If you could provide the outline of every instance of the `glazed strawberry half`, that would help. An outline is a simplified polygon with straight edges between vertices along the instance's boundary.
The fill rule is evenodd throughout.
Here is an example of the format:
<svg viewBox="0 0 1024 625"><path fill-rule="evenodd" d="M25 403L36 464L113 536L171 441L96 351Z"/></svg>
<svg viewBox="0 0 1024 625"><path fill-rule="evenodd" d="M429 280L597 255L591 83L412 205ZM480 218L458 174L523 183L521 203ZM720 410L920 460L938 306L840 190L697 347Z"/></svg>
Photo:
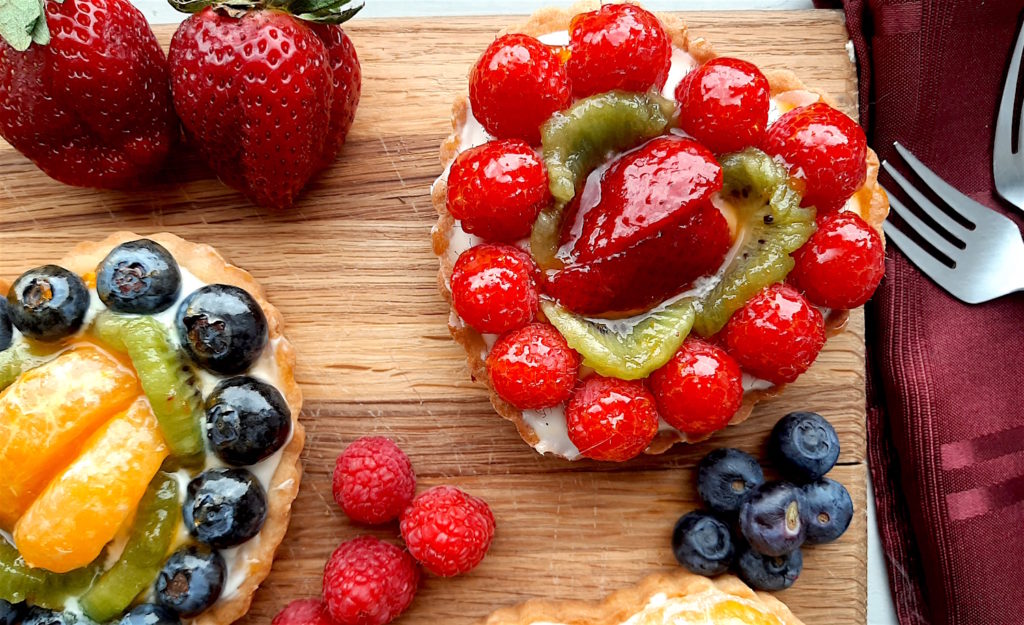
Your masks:
<svg viewBox="0 0 1024 625"><path fill-rule="evenodd" d="M167 60L144 16L126 0L13 0L0 6L0 135L54 179L71 185L104 188L133 187L151 178L162 166L179 130L169 94Z"/></svg>
<svg viewBox="0 0 1024 625"><path fill-rule="evenodd" d="M183 22L172 39L169 56L174 104L191 144L199 151L209 168L226 184L244 193L255 205L271 208L286 208L292 205L303 188L316 174L334 162L352 125L361 90L361 70L354 46L339 25L354 15L363 5L350 5L347 0L325 4L302 1L278 3L238 0L222 3L187 0L170 0L177 9L195 13Z"/></svg>
<svg viewBox="0 0 1024 625"><path fill-rule="evenodd" d="M711 195L722 188L722 172L712 153L694 141L667 136L653 140L619 158L600 176L599 193L580 193L563 220L562 236L565 267L550 276L544 290L567 309L584 315L646 308L687 287L697 278L719 267L731 242L726 218L710 202Z"/></svg>

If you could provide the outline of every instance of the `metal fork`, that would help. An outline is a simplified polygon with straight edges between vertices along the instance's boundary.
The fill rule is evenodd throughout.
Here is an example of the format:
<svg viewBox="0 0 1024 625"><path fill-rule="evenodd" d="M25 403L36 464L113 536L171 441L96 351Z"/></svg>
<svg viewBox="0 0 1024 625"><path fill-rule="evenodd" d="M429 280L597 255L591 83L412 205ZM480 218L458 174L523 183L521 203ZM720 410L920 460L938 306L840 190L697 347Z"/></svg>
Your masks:
<svg viewBox="0 0 1024 625"><path fill-rule="evenodd" d="M917 234L950 260L951 266L914 241L887 220L883 225L885 234L918 268L940 286L957 298L967 303L976 304L1024 290L1024 242L1016 224L1008 218L962 194L929 169L900 144L895 142L894 147L907 164L927 187L970 225L963 225L937 206L888 162L882 162L883 169L890 174L896 183L933 223L921 219L897 198L890 193L890 206Z"/></svg>
<svg viewBox="0 0 1024 625"><path fill-rule="evenodd" d="M993 171L996 189L999 195L1024 211L1024 111L1020 112L1022 117L1019 122L1016 153L1012 148L1013 135L1012 131L1022 59L1024 55L1024 26L1022 26L1016 40L1000 103L996 122L993 161Z"/></svg>

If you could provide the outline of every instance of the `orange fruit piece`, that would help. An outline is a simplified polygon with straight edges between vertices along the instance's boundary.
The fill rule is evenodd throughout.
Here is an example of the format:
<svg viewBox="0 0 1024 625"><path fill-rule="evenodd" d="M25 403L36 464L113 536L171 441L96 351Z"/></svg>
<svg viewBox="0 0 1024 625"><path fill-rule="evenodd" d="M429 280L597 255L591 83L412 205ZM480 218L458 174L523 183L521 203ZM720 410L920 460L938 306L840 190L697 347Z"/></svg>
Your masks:
<svg viewBox="0 0 1024 625"><path fill-rule="evenodd" d="M26 373L0 394L0 523L0 528L9 530L51 479L72 460L86 438L110 417L128 406L141 392L134 370L91 345L63 353L54 360Z"/></svg>
<svg viewBox="0 0 1024 625"><path fill-rule="evenodd" d="M161 434L158 422L146 398L139 398L127 411L114 417L93 434L84 446L81 454L69 467L56 477L19 520L13 533L14 542L25 562L32 567L62 573L84 566L96 559L135 511L141 498L169 452Z"/></svg>

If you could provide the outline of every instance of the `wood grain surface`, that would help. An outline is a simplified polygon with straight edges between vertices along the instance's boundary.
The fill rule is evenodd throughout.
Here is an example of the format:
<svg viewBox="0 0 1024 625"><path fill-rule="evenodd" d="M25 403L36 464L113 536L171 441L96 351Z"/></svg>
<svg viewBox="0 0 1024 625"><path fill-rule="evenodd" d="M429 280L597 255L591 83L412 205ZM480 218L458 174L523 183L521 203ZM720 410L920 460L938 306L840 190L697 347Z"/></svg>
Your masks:
<svg viewBox="0 0 1024 625"><path fill-rule="evenodd" d="M819 410L836 424L842 443L841 466L832 474L852 492L857 511L852 528L837 544L807 550L804 573L795 588L780 595L808 625L858 625L866 621L864 349L862 314L855 312L848 332L830 342L813 368L779 398L761 404L748 422L723 432L709 442L616 466L541 458L519 440L512 425L495 416L481 387L470 381L462 351L447 335L448 310L436 290L437 263L430 249L429 230L435 219L427 188L440 172L437 147L449 130L449 106L455 94L465 90L467 70L499 28L519 18L475 18L356 20L347 29L356 43L364 73L363 98L350 139L339 162L312 184L293 211L275 214L255 208L207 174L186 149L174 154L162 182L132 193L68 188L47 178L8 146L0 144L0 277L11 280L26 268L59 258L80 239L98 239L119 228L145 233L167 230L194 241L209 243L257 277L286 317L288 335L299 353L299 377L307 399L303 417L307 429L306 474L288 537L246 623L265 623L290 600L319 593L322 564L339 542L367 531L350 525L333 502L329 478L337 455L353 438L370 433L391 436L409 453L424 486L450 482L490 501L500 528L490 555L476 571L457 579L428 578L403 624L469 624L499 607L533 597L596 599L653 571L674 565L668 542L675 519L697 505L693 466L713 446L734 445L758 454L775 419L794 408ZM847 35L840 13L826 11L699 14L685 15L694 35L708 37L722 53L741 56L766 67L792 68L811 86L829 90L853 114L856 76L846 50ZM173 27L157 27L157 34L166 45ZM396 527L371 532L394 539Z"/></svg>

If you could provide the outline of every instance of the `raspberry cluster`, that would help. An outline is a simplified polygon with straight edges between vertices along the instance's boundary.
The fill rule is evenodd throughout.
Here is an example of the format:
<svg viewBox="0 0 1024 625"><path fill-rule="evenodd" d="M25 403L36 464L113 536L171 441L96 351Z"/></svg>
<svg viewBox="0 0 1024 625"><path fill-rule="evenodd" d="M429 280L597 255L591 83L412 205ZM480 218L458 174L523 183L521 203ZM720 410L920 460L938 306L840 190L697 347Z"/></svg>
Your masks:
<svg viewBox="0 0 1024 625"><path fill-rule="evenodd" d="M324 569L322 598L295 600L276 616L272 625L385 625L406 611L413 601L421 580L420 567L437 576L448 577L468 572L480 564L490 547L496 528L493 513L484 501L452 486L435 486L415 496L416 476L409 458L392 440L381 437L363 437L351 443L337 459L333 477L333 494L337 503L355 524L379 525L400 520L400 533L406 548L366 535L344 542L331 555Z"/></svg>

